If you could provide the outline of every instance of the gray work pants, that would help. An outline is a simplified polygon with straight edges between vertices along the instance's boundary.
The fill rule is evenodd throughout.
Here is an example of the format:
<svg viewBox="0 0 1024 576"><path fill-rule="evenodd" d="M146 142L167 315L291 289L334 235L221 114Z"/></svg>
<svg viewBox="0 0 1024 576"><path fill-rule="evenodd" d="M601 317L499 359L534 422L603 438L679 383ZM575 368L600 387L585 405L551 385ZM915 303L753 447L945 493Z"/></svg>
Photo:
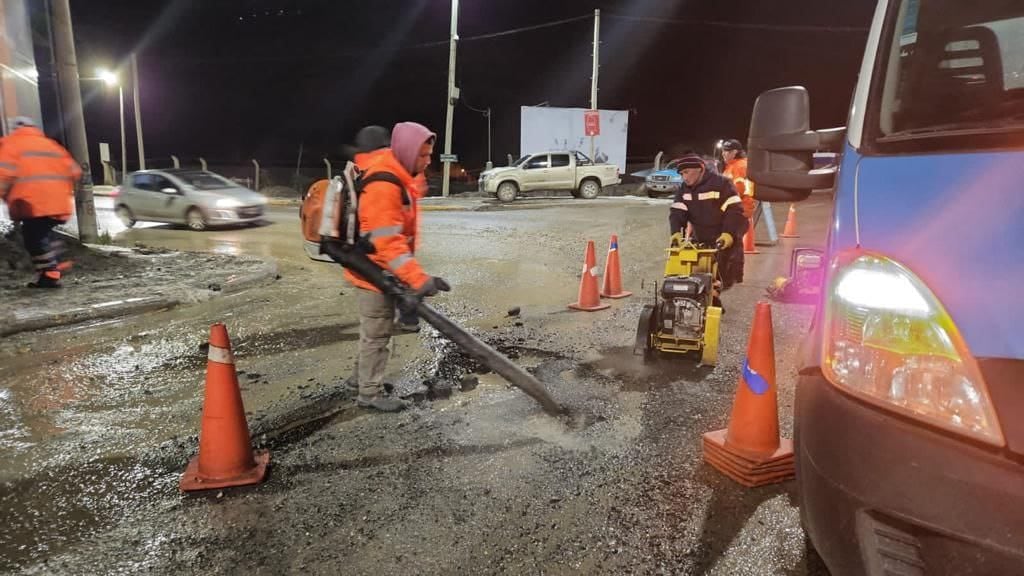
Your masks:
<svg viewBox="0 0 1024 576"><path fill-rule="evenodd" d="M358 292L358 300L360 320L360 333L358 363L357 363L359 391L360 396L372 396L384 393L383 384L389 352L388 346L392 335L395 311L395 303L393 298L373 291L360 288Z"/></svg>

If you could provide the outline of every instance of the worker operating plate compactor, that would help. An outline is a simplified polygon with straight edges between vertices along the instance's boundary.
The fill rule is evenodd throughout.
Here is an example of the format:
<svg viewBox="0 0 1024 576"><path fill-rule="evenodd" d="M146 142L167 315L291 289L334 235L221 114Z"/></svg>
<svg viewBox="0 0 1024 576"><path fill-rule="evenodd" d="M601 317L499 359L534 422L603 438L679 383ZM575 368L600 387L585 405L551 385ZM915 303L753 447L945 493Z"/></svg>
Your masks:
<svg viewBox="0 0 1024 576"><path fill-rule="evenodd" d="M697 360L704 365L717 365L719 330L722 310L718 297L721 284L718 272L718 257L719 247L697 244L679 234L674 234L670 240L664 274L660 287L655 283L654 304L646 304L642 309L638 326L634 353L643 355L646 362L660 353L678 355Z"/></svg>

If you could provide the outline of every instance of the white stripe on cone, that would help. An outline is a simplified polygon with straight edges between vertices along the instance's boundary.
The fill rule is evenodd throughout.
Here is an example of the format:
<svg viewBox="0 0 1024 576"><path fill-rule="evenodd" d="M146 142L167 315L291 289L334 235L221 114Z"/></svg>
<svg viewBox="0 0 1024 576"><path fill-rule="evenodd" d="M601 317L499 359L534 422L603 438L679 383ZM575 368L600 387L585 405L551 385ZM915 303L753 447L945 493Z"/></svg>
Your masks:
<svg viewBox="0 0 1024 576"><path fill-rule="evenodd" d="M232 351L230 349L218 347L213 345L209 345L208 360L220 363L234 365L235 363Z"/></svg>

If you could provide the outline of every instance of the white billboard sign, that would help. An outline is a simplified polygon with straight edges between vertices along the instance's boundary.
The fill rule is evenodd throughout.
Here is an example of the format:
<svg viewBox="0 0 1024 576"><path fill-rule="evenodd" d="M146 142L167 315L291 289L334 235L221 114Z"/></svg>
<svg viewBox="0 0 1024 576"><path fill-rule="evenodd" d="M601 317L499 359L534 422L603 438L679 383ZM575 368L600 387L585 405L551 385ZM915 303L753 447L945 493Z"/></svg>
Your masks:
<svg viewBox="0 0 1024 576"><path fill-rule="evenodd" d="M601 162L605 162L617 165L621 172L625 173L628 124L628 111L612 110L599 110L599 135L593 137L595 153L591 154L591 137L586 135L586 108L563 108L522 106L521 111L521 143L520 154L524 155L546 151L564 151L577 150Z"/></svg>

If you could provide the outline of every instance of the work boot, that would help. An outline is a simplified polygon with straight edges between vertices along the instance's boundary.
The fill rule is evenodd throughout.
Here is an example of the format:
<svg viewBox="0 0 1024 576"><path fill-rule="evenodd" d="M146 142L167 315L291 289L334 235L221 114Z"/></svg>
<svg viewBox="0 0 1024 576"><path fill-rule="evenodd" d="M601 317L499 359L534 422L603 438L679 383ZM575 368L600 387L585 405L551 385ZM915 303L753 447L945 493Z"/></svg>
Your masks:
<svg viewBox="0 0 1024 576"><path fill-rule="evenodd" d="M46 275L41 274L33 281L27 284L27 287L32 288L62 288L61 280L52 278Z"/></svg>
<svg viewBox="0 0 1024 576"><path fill-rule="evenodd" d="M397 412L406 408L408 403L400 399L382 395L376 395L368 397L363 395L359 395L356 400L357 407L370 408L384 412Z"/></svg>

